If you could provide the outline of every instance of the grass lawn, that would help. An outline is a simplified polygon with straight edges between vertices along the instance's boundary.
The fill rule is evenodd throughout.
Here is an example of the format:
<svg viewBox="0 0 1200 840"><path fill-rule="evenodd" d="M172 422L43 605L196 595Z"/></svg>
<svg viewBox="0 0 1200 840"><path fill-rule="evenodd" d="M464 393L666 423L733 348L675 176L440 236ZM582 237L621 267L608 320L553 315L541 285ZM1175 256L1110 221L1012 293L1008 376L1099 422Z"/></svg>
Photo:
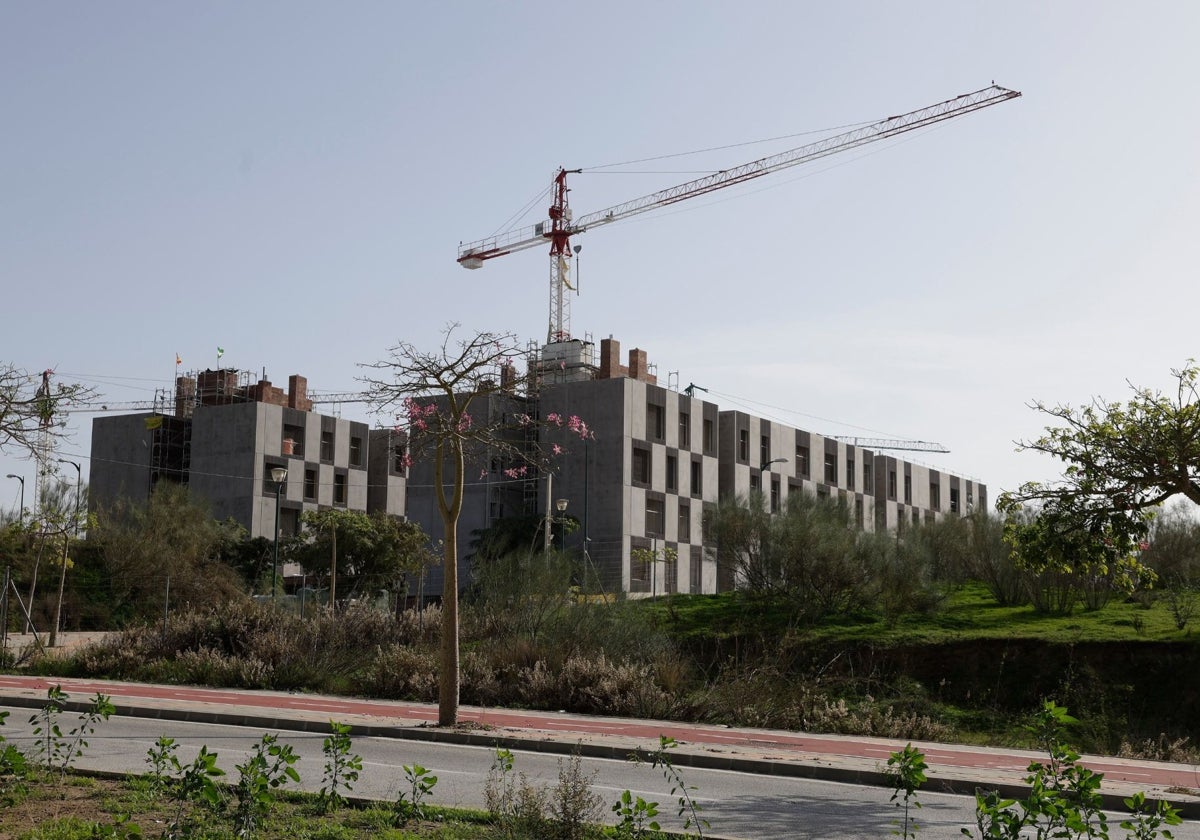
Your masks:
<svg viewBox="0 0 1200 840"><path fill-rule="evenodd" d="M790 631L815 641L869 642L881 646L943 643L995 639L1026 639L1060 643L1099 642L1195 642L1192 624L1179 631L1167 605L1159 598L1148 607L1133 601L1115 599L1102 609L1091 611L1078 607L1070 615L1049 615L1036 612L1031 606L999 606L982 584L970 583L949 591L941 610L929 615L906 615L889 622L877 614L863 613L824 621L814 626L790 628L786 611L738 592L715 595L679 595L645 603L645 608L655 614L661 626L682 640L767 634L777 637Z"/></svg>

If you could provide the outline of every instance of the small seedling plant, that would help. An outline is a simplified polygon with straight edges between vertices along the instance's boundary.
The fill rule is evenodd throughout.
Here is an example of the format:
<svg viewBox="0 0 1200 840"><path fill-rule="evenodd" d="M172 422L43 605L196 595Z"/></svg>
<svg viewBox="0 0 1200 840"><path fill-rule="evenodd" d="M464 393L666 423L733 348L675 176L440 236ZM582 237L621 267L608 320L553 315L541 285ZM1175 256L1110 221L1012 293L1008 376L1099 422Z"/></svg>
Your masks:
<svg viewBox="0 0 1200 840"><path fill-rule="evenodd" d="M170 758L178 776L170 787L177 804L176 811L166 833L167 840L178 840L191 836L191 824L186 818L185 808L190 803L204 805L216 809L222 805L222 793L214 780L226 774L217 765L218 753L207 751L207 746L201 746L196 759L188 765L181 765L173 754Z"/></svg>
<svg viewBox="0 0 1200 840"><path fill-rule="evenodd" d="M299 782L300 777L294 765L299 759L290 745L279 743L276 734L264 734L245 763L235 766L239 774L239 779L233 791L236 802L234 814L236 836L245 840L252 838L261 822L269 813L275 800L275 791L289 782Z"/></svg>
<svg viewBox="0 0 1200 840"><path fill-rule="evenodd" d="M352 753L351 726L330 720L331 733L323 742L323 751L326 761L324 768L323 785L318 794L318 804L322 813L331 813L346 805L348 801L345 794L351 792L354 782L358 781L362 768L362 757Z"/></svg>
<svg viewBox="0 0 1200 840"><path fill-rule="evenodd" d="M0 796L6 796L15 789L19 788L28 771L25 755L13 745L7 742L4 737L0 735ZM4 725L10 713L6 711L0 711L0 725Z"/></svg>
<svg viewBox="0 0 1200 840"><path fill-rule="evenodd" d="M174 772L178 771L181 766L176 756L179 746L175 739L162 734L147 752L146 761L150 766L149 779L151 785L155 791L160 792L165 791Z"/></svg>
<svg viewBox="0 0 1200 840"><path fill-rule="evenodd" d="M642 797L633 795L630 789L625 789L611 809L616 818L616 829L618 837L638 840L646 836L649 831L659 832L661 826L654 819L658 814L658 802L646 802Z"/></svg>
<svg viewBox="0 0 1200 840"><path fill-rule="evenodd" d="M425 767L415 763L411 765L404 765L403 769L408 787L408 791L401 791L395 806L396 817L398 825L402 825L413 819L421 820L427 818L425 801L431 794L438 781L438 777Z"/></svg>
<svg viewBox="0 0 1200 840"><path fill-rule="evenodd" d="M116 710L108 696L97 693L90 706L79 717L77 725L64 735L59 719L69 698L58 684L48 688L46 704L29 719L35 738L35 760L48 770L58 770L61 781L72 765L88 747L87 737L91 735L100 721L106 721Z"/></svg>
<svg viewBox="0 0 1200 840"><path fill-rule="evenodd" d="M919 826L911 815L911 811L922 807L916 795L916 791L927 779L926 773L927 765L923 754L909 742L903 750L891 754L888 761L894 790L890 800L898 808L902 808L902 816L897 822L892 834L908 840L917 836Z"/></svg>
<svg viewBox="0 0 1200 840"><path fill-rule="evenodd" d="M694 831L697 837L704 838L703 830L711 828L709 821L700 816L702 808L692 794L697 788L684 782L679 771L670 758L670 751L679 745L673 737L660 735L659 747L651 757L652 767L662 770L664 777L671 786L670 795L677 798L678 806L678 816L683 819L685 831Z"/></svg>

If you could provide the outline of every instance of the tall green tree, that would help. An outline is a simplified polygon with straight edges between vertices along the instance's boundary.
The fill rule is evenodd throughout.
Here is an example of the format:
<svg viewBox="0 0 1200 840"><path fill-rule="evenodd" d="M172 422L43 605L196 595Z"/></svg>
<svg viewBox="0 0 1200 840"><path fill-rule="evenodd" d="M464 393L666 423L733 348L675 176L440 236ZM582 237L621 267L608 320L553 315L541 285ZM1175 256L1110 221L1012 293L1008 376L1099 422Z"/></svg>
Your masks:
<svg viewBox="0 0 1200 840"><path fill-rule="evenodd" d="M418 573L428 562L429 538L417 524L378 511L372 514L339 508L305 512L302 516L303 530L284 548L287 558L299 563L306 573L321 577L333 574L334 562L339 583L337 591L351 597L360 592L383 589L395 592L402 589L407 576Z"/></svg>
<svg viewBox="0 0 1200 840"><path fill-rule="evenodd" d="M207 506L193 497L184 486L160 482L147 502L139 505L123 500L112 507L98 512L88 538L97 542L112 583L113 607L140 617L160 615L169 589L170 603L177 606L201 607L245 596L239 574L220 558L223 546L245 532L236 522L214 520Z"/></svg>
<svg viewBox="0 0 1200 840"><path fill-rule="evenodd" d="M771 514L761 494L723 500L708 520L718 566L732 572L739 586L754 594L788 606L799 620L812 621L826 615L842 613L871 601L877 549L856 527L852 511L844 502L803 493L791 494L782 513Z"/></svg>

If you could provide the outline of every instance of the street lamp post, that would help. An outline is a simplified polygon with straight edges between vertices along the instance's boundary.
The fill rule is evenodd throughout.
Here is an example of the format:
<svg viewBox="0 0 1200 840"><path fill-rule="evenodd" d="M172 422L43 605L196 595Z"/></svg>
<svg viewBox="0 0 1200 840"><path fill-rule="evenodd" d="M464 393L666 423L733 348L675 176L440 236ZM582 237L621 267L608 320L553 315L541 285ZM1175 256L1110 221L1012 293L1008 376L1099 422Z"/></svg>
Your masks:
<svg viewBox="0 0 1200 840"><path fill-rule="evenodd" d="M561 541L560 543L561 549L565 551L565 519L564 514L568 506L569 500L565 499L557 499L556 506L559 516L559 520L561 531Z"/></svg>
<svg viewBox="0 0 1200 840"><path fill-rule="evenodd" d="M70 537L64 531L64 546L60 576L60 580L53 627L49 643L50 648L56 645L61 621L61 612L65 586L65 580L68 561ZM81 496L81 464L65 459L55 459L59 463L68 464L76 468L77 476L74 512L71 532L78 537Z"/></svg>
<svg viewBox="0 0 1200 840"><path fill-rule="evenodd" d="M17 479L20 483L20 500L19 523L23 525L24 507L24 502L25 480L23 477L15 474L7 474L6 477L12 479Z"/></svg>
<svg viewBox="0 0 1200 840"><path fill-rule="evenodd" d="M770 466L777 463L787 463L787 459L783 458L776 458L765 462L760 465L760 471L764 472L769 470Z"/></svg>
<svg viewBox="0 0 1200 840"><path fill-rule="evenodd" d="M280 498L288 472L286 467L271 467L271 476L276 485L276 494L274 540L274 552L272 586L272 601L276 599L278 584L279 544L280 520Z"/></svg>

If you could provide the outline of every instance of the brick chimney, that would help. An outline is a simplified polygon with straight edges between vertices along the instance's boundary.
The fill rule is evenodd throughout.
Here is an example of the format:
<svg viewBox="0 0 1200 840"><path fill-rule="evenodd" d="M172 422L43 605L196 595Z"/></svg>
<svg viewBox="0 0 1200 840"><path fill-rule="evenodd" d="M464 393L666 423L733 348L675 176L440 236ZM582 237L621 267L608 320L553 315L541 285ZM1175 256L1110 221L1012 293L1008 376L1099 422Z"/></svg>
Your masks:
<svg viewBox="0 0 1200 840"><path fill-rule="evenodd" d="M620 342L610 337L601 340L599 373L597 378L602 379L620 378L629 374L629 369L620 364Z"/></svg>
<svg viewBox="0 0 1200 840"><path fill-rule="evenodd" d="M182 418L191 416L196 392L196 381L193 377L179 376L176 380L175 409L175 416Z"/></svg>
<svg viewBox="0 0 1200 840"><path fill-rule="evenodd" d="M307 398L307 380L304 376L293 374L288 378L288 385L287 406L291 408L306 411L312 411L312 401Z"/></svg>
<svg viewBox="0 0 1200 840"><path fill-rule="evenodd" d="M648 373L648 361L646 351L636 348L629 351L629 355L628 374L630 378L648 382L652 382L657 379Z"/></svg>

